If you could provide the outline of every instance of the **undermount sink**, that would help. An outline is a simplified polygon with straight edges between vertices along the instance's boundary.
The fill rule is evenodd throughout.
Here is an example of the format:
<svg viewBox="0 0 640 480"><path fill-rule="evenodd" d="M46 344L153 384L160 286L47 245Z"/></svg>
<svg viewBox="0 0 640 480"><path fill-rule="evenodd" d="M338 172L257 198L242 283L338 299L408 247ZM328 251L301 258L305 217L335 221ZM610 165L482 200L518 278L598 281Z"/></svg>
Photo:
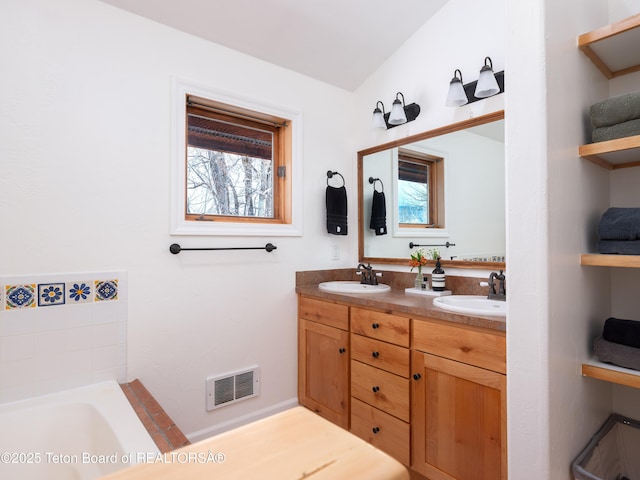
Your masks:
<svg viewBox="0 0 640 480"><path fill-rule="evenodd" d="M433 305L452 312L461 313L483 315L499 316L506 317L507 302L498 300L489 299L485 296L465 295L453 295L438 297L433 300Z"/></svg>
<svg viewBox="0 0 640 480"><path fill-rule="evenodd" d="M391 289L389 285L382 284L374 285L362 284L358 281L330 281L328 282L323 282L319 284L319 289L325 291L336 293L366 293L366 294L387 292Z"/></svg>

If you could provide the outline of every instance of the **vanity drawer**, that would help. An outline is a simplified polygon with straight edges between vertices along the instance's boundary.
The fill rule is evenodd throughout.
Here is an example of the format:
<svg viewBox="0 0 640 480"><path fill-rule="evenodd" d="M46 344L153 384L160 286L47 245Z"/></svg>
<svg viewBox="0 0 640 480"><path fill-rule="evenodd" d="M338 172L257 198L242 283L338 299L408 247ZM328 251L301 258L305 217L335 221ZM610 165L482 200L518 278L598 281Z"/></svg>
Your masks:
<svg viewBox="0 0 640 480"><path fill-rule="evenodd" d="M313 321L344 330L349 330L349 307L342 305L301 296L300 295L298 305L298 314L300 318Z"/></svg>
<svg viewBox="0 0 640 480"><path fill-rule="evenodd" d="M409 379L401 377L354 360L351 360L351 392L352 396L407 422L409 421L410 386Z"/></svg>
<svg viewBox="0 0 640 480"><path fill-rule="evenodd" d="M468 327L460 327L434 321L413 319L413 349L440 356L501 373L506 374L506 338L504 332L492 332L487 330Z"/></svg>
<svg viewBox="0 0 640 480"><path fill-rule="evenodd" d="M385 313L352 307L351 312L351 328L353 333L366 336L405 347L409 347L410 341L409 332L410 320L407 318Z"/></svg>
<svg viewBox="0 0 640 480"><path fill-rule="evenodd" d="M353 359L404 377L408 377L410 368L410 353L409 349L374 339L351 333L351 357Z"/></svg>
<svg viewBox="0 0 640 480"><path fill-rule="evenodd" d="M410 465L410 424L371 406L353 397L351 402L351 432L397 459L405 465Z"/></svg>

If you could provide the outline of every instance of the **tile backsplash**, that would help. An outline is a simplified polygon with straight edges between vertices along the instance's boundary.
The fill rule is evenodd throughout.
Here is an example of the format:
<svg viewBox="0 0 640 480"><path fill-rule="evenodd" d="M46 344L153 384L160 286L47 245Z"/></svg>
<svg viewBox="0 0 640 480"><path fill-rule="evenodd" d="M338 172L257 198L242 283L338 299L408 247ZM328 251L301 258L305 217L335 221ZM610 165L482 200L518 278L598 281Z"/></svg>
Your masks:
<svg viewBox="0 0 640 480"><path fill-rule="evenodd" d="M12 401L106 380L115 380L121 383L126 382L127 283L126 271L55 274L40 274L17 276L0 276L0 402Z"/></svg>

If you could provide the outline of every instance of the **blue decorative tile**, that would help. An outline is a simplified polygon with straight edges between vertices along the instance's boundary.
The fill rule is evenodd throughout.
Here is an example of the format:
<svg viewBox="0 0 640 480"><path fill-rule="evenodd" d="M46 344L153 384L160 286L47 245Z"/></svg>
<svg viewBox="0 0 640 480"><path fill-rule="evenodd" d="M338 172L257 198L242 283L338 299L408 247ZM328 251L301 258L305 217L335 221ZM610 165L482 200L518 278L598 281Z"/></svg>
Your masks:
<svg viewBox="0 0 640 480"><path fill-rule="evenodd" d="M46 283L44 284L38 284L38 306L40 307L44 306L61 305L65 304L65 283Z"/></svg>
<svg viewBox="0 0 640 480"><path fill-rule="evenodd" d="M79 281L75 282L69 282L66 284L67 292L67 297L69 300L69 304L75 304L91 302L93 301L93 282L89 281Z"/></svg>
<svg viewBox="0 0 640 480"><path fill-rule="evenodd" d="M36 306L35 294L36 288L36 284L25 284L21 285L6 285L6 309L8 310L20 308L35 308Z"/></svg>
<svg viewBox="0 0 640 480"><path fill-rule="evenodd" d="M117 300L118 290L118 281L116 278L115 280L95 281L95 301Z"/></svg>

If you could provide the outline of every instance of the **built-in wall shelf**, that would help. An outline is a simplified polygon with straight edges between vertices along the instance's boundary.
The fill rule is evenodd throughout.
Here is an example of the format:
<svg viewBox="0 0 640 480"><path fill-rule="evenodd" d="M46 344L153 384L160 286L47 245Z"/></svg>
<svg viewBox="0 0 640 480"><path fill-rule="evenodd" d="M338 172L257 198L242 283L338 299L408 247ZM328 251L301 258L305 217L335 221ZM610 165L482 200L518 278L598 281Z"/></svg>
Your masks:
<svg viewBox="0 0 640 480"><path fill-rule="evenodd" d="M581 265L586 266L604 266L617 267L636 268L640 268L640 255L630 255L608 254L582 254L580 261Z"/></svg>
<svg viewBox="0 0 640 480"><path fill-rule="evenodd" d="M579 155L583 158L591 161L609 170L638 166L640 166L640 135L633 136L579 146Z"/></svg>
<svg viewBox="0 0 640 480"><path fill-rule="evenodd" d="M578 47L608 79L640 71L640 13L630 17L584 34L578 37ZM579 156L609 170L640 166L640 135L582 145L578 147ZM640 388L640 371L624 368L598 361L596 357L582 364L582 375L617 384ZM640 268L640 255L582 254L580 258L580 265L587 266Z"/></svg>
<svg viewBox="0 0 640 480"><path fill-rule="evenodd" d="M586 363L582 363L582 375L585 376L609 382L636 388L640 388L640 371L629 369L598 361L598 360L594 358Z"/></svg>
<svg viewBox="0 0 640 480"><path fill-rule="evenodd" d="M635 72L640 70L640 30L640 13L625 19L584 34L578 37L578 46L585 54L608 79Z"/></svg>

